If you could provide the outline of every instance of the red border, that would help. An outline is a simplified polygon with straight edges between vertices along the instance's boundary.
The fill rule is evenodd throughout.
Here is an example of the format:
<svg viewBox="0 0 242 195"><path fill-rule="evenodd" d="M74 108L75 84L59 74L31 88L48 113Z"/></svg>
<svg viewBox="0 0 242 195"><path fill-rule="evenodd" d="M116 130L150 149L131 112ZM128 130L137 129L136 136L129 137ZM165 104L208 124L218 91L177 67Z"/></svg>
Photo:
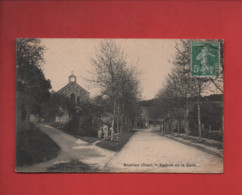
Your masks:
<svg viewBox="0 0 242 195"><path fill-rule="evenodd" d="M169 2L147 1L97 2L79 1L71 2L37 2L28 1L24 2L0 2L0 104L0 194L22 194L26 195L45 194L127 194L191 194L242 194L241 186L242 161L242 147L240 147L242 131L241 124L241 101L242 97L241 86L241 56L242 46L241 42L242 30L241 20L242 16L242 2L198 2L179 2L175 1ZM217 38L225 40L225 121L225 151L225 173L217 175L181 174L18 174L14 172L15 140L14 117L15 103L15 41L16 37L46 37L101 38L105 37L120 38Z"/></svg>

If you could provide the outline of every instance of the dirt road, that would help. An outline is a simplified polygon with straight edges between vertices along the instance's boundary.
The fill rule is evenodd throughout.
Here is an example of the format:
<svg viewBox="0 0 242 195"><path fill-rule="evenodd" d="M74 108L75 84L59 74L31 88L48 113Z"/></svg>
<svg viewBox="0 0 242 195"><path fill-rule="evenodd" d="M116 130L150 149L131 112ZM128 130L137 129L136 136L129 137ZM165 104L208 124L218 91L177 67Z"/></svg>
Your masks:
<svg viewBox="0 0 242 195"><path fill-rule="evenodd" d="M133 135L129 141L120 152L111 159L105 166L105 170L111 172L181 172L186 173L190 172L197 173L219 173L223 172L223 159L209 154L205 152L199 150L190 146L185 145L176 141L161 136L154 133L148 129L137 132Z"/></svg>
<svg viewBox="0 0 242 195"><path fill-rule="evenodd" d="M73 160L82 161L90 166L95 169L102 170L105 165L110 158L114 156L115 153L101 148L89 143L82 140L78 139L55 128L48 126L49 125L36 124L39 129L50 137L61 149L60 154L55 158L51 160L30 166L18 167L17 172L46 172L47 168L59 163L65 163L69 162Z"/></svg>
<svg viewBox="0 0 242 195"><path fill-rule="evenodd" d="M117 153L106 150L96 146L95 144L90 144L84 141L78 139L59 130L47 125L38 124L37 127L59 145L61 149L61 151L57 158L31 166L19 167L18 172L45 172L47 168L59 163L68 162L72 160L82 161L100 172L159 172L206 173L219 173L223 172L223 159L170 139L156 134L149 129L137 131L126 144L121 151Z"/></svg>

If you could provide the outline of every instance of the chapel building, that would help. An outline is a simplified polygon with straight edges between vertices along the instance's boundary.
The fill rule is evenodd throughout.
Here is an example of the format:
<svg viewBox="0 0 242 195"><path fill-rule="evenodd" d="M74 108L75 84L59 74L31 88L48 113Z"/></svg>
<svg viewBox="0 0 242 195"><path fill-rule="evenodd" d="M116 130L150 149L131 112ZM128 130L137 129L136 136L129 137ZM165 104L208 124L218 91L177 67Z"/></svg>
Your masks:
<svg viewBox="0 0 242 195"><path fill-rule="evenodd" d="M77 85L77 80L76 76L72 73L69 77L69 83L62 88L56 93L60 94L64 94L62 95L69 97L72 103L77 104L81 102L85 102L85 101L89 100L90 95L91 94L82 87L78 84Z"/></svg>
<svg viewBox="0 0 242 195"><path fill-rule="evenodd" d="M62 88L58 91L57 90L57 94L61 94L69 98L72 103L77 106L78 106L79 103L87 102L89 99L90 95L91 94L78 84L77 85L77 80L76 76L72 73L69 77L69 83ZM70 121L72 117L72 112L71 112L66 109L59 107L59 113L56 113L55 122L62 123L66 123Z"/></svg>

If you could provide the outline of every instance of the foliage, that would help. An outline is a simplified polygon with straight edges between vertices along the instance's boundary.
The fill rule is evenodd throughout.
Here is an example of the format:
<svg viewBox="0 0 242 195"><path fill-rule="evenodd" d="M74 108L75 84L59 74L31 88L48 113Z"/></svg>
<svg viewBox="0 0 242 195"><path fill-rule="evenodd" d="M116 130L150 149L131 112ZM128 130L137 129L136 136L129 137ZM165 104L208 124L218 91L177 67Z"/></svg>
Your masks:
<svg viewBox="0 0 242 195"><path fill-rule="evenodd" d="M185 129L186 133L189 133L188 118L188 113L189 99L193 99L197 102L196 105L197 109L193 109L193 111L197 110L197 114L193 113L192 117L193 118L189 117L190 127L194 133L195 128L196 129L200 138L203 134L202 130L202 126L201 119L204 111L206 113L207 111L201 110L201 106L203 98L202 97L203 92L206 90L211 83L215 84L215 80L211 78L197 77L192 77L190 72L191 54L191 40L182 40L176 44L176 53L172 61L173 68L171 74L168 75L166 84L161 90L157 96L161 101L166 101L169 106L171 112L179 108L183 108L184 110ZM219 85L216 83L215 88ZM195 115L197 118L195 123ZM175 119L176 117L174 114L173 116ZM210 41L209 39L205 41Z"/></svg>
<svg viewBox="0 0 242 195"><path fill-rule="evenodd" d="M181 97L173 98L172 103L173 101L173 104L169 104L169 100L167 100L165 96L161 94L155 98L150 100L144 100L139 102L139 104L143 107L147 109L149 117L152 119L158 119L165 118L167 114L171 109L171 108L175 109L179 108L183 108L184 104L183 104L185 100ZM212 95L201 97L203 96L200 97L202 102L205 102L210 104L210 105L214 105L216 106L215 102L219 102L223 101L223 95L221 94L212 94ZM195 104L193 103L197 101L197 96L187 97L187 103L189 107L189 104ZM197 116L197 113L194 117L194 121ZM203 111L203 106L201 107L202 111ZM211 108L215 108L212 106L211 106ZM219 112L221 111L219 108ZM204 111L205 113L208 111Z"/></svg>
<svg viewBox="0 0 242 195"><path fill-rule="evenodd" d="M98 143L97 142L97 146L113 151L117 152L121 150L122 148L127 142L131 137L133 134L134 136L135 131L132 131L128 132L123 132L119 134L114 135L114 137L112 141L110 140L104 140Z"/></svg>
<svg viewBox="0 0 242 195"><path fill-rule="evenodd" d="M30 165L48 160L56 157L59 153L60 149L47 135L43 133L37 128L32 124L31 125L31 129L21 130L19 132L16 136L16 166L19 166Z"/></svg>
<svg viewBox="0 0 242 195"><path fill-rule="evenodd" d="M126 61L124 60L123 53L120 47L116 45L114 41L110 40L103 40L105 41L101 41L98 49L94 58L90 59L93 66L94 70L92 74L93 77L92 82L96 83L101 89L103 94L113 97L117 95L119 86L118 87L119 81L119 77L123 67L126 66Z"/></svg>
<svg viewBox="0 0 242 195"><path fill-rule="evenodd" d="M72 160L72 161L65 163L59 163L52 166L47 169L48 172L69 172L67 173L71 172L75 173L80 172L97 172L98 170L91 168L89 165L77 160Z"/></svg>
<svg viewBox="0 0 242 195"><path fill-rule="evenodd" d="M44 62L43 57L44 49L45 49L43 45L41 45L41 41L39 39L27 38L23 38L21 39L17 39L16 42L16 66L17 72L16 70L17 81L16 86L17 90L20 90L34 97L37 103L41 103L45 101L49 96L49 90L51 87L50 80L46 80L42 70L41 67Z"/></svg>
<svg viewBox="0 0 242 195"><path fill-rule="evenodd" d="M209 136L208 135L209 127L211 124L211 129L214 130L219 130L222 126L223 107L219 104L214 102L210 102L206 103L203 103L201 106L201 123L204 124L204 128L203 135ZM197 135L196 126L197 128L197 107L195 106L193 106L191 110L190 108L189 116L188 116L191 132L191 134L196 135Z"/></svg>
<svg viewBox="0 0 242 195"><path fill-rule="evenodd" d="M111 40L102 40L100 44L95 56L91 60L93 66L92 77L91 82L96 84L101 90L101 94L107 96L110 101L110 106L112 109L114 120L117 126L117 131L128 129L128 124L132 121L136 120L136 116L141 112L139 108L138 101L140 93L139 88L139 83L137 79L135 74L135 70L128 67L127 62L124 56L124 53L120 46L117 45L115 41Z"/></svg>
<svg viewBox="0 0 242 195"><path fill-rule="evenodd" d="M113 110L112 103L113 102L111 98L101 95L99 95L93 98L93 102L99 106L101 110L102 108L103 112L111 112L111 114Z"/></svg>
<svg viewBox="0 0 242 195"><path fill-rule="evenodd" d="M92 136L96 137L97 135L97 131L100 125L100 121L99 118L101 114L102 112L103 114L102 108L97 105L93 103L89 102L84 102L86 103L81 103L77 106L76 107L73 114L72 120L67 123L64 129L67 132L74 135L83 136Z"/></svg>
<svg viewBox="0 0 242 195"><path fill-rule="evenodd" d="M69 100L69 98L61 94L55 93L51 93L49 97L45 102L41 104L40 109L41 110L40 112L41 116L45 119L46 122L49 122L54 120L56 115L60 116L63 115L65 110L68 110L70 113L73 109L74 111L74 107Z"/></svg>

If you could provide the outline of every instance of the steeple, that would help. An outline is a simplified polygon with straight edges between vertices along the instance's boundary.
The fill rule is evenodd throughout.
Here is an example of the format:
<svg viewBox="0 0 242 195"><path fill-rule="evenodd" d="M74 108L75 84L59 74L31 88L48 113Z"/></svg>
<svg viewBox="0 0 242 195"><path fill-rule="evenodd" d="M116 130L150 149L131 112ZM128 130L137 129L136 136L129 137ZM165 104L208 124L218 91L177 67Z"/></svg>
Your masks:
<svg viewBox="0 0 242 195"><path fill-rule="evenodd" d="M71 75L69 77L69 83L76 83L76 76L75 76L73 71L71 71Z"/></svg>

